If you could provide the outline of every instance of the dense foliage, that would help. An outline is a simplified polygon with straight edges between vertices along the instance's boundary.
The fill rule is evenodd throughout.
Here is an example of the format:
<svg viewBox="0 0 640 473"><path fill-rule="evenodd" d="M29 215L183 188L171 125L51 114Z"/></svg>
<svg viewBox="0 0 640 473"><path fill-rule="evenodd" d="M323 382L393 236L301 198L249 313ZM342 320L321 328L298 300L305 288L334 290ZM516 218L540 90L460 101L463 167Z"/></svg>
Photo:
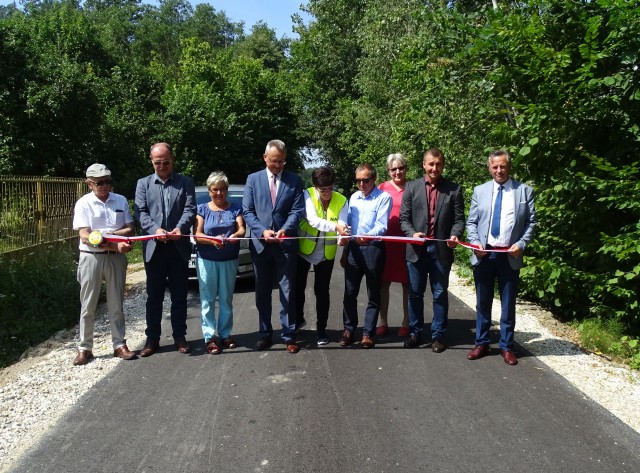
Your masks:
<svg viewBox="0 0 640 473"><path fill-rule="evenodd" d="M626 0L564 1L553 0L499 1L497 10L487 1L389 0L310 0L307 8L317 19L307 26L299 24L300 41L292 45L292 64L305 86L300 97L301 126L333 166L348 172L360 161L372 161L384 172L384 157L391 152L403 152L411 159L414 176L420 174L421 153L430 146L439 146L447 157L446 174L463 185L468 195L473 186L488 179L485 161L489 150L502 147L513 152L515 176L535 186L540 227L522 276L522 292L569 318L596 317L618 319L635 332L640 331L638 300L640 283L640 195L638 151L640 114L640 3Z"/></svg>
<svg viewBox="0 0 640 473"><path fill-rule="evenodd" d="M172 142L178 157L177 168L190 174L201 184L213 169L224 170L233 182L243 182L247 173L261 167L262 150L269 139L281 138L289 145L288 168L301 169L300 150L303 144L296 136L296 119L292 111L292 90L287 83L287 75L280 71L289 45L288 38L279 39L265 23L258 23L245 35L242 23L235 23L208 4L198 4L195 10L187 0L161 0L156 6L143 4L138 0L26 0L21 10L11 5L0 10L0 174L80 176L90 163L103 162L113 171L120 192L131 197L137 178L152 171L147 160L149 144L161 140Z"/></svg>

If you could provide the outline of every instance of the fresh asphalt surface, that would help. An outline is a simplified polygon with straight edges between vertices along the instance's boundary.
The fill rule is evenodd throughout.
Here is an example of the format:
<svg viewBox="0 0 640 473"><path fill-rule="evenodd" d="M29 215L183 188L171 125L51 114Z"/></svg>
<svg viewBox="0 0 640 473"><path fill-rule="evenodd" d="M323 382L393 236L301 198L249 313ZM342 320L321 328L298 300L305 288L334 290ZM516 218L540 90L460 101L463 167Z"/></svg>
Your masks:
<svg viewBox="0 0 640 473"><path fill-rule="evenodd" d="M491 356L473 362L465 359L473 344L474 312L452 296L447 351L434 355L428 345L414 350L403 349L395 327L373 350L340 347L343 272L336 263L332 284L332 304L329 325L332 342L327 347L316 348L311 272L307 292L307 327L297 336L303 348L297 355L287 354L279 340L268 352L254 352L258 324L252 282L240 282L236 288L234 337L240 346L216 356L206 355L199 325L199 301L195 284L190 294L188 336L195 351L188 357L174 350L166 317L161 351L151 357L122 363L92 390L13 468L15 472L313 472L460 472L481 471L548 472L640 472L640 436L521 349L519 366L506 366L495 347ZM400 285L392 285L392 307L400 307ZM278 329L277 294L274 290L274 328ZM401 318L396 309L389 319L397 327ZM426 318L430 320L430 295L425 296ZM363 280L360 309L362 315L365 287Z"/></svg>

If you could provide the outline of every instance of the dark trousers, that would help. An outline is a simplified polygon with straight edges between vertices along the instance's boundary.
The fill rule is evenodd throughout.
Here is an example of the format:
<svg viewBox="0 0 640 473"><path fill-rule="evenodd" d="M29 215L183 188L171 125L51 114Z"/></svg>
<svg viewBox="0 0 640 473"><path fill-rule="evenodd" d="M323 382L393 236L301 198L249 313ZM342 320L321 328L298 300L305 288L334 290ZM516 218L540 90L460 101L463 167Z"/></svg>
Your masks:
<svg viewBox="0 0 640 473"><path fill-rule="evenodd" d="M335 260L324 260L314 265L314 292L316 300L316 310L317 318L316 327L318 332L324 332L326 329L330 304L330 282ZM312 264L298 255L298 263L296 281L296 304L297 324L299 325L304 319L305 292L307 284L308 273Z"/></svg>
<svg viewBox="0 0 640 473"><path fill-rule="evenodd" d="M282 328L281 338L286 342L293 340L295 329L296 316L295 311L295 292L294 288L297 266L297 252L284 252L278 243L265 244L262 253L257 253L252 245L250 246L255 274L256 305L258 310L259 320L259 338L271 338L273 334L273 329L271 321L272 313L272 290L274 282L278 282L280 305L280 320Z"/></svg>
<svg viewBox="0 0 640 473"><path fill-rule="evenodd" d="M477 305L476 322L476 345L488 345L490 341L491 314L495 283L497 279L501 303L500 336L499 347L503 350L512 350L515 326L515 313L519 279L519 270L511 269L506 253L487 253L473 269L476 292Z"/></svg>
<svg viewBox="0 0 640 473"><path fill-rule="evenodd" d="M370 336L374 335L379 313L380 299L380 287L385 260L385 251L382 243L378 242L362 246L350 242L347 247L348 255L345 270L345 287L343 304L344 308L343 313L344 329L354 333L358 325L357 300L362 279L365 276L368 296L368 301L364 316L363 334Z"/></svg>
<svg viewBox="0 0 640 473"><path fill-rule="evenodd" d="M185 337L187 329L186 321L187 315L188 269L188 261L184 261L173 242L168 242L164 244L158 243L150 261L145 263L147 299L146 304L146 322L147 326L145 332L148 339L156 341L160 339L163 303L168 280L171 299L171 321L173 338L177 340Z"/></svg>

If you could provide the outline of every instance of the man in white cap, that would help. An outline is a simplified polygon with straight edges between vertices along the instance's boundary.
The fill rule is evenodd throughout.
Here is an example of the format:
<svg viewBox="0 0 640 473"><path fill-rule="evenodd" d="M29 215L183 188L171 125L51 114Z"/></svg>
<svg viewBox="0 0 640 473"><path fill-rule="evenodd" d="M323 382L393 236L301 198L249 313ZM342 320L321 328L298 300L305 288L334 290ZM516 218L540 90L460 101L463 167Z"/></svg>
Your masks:
<svg viewBox="0 0 640 473"><path fill-rule="evenodd" d="M92 231L98 231L103 235L108 234L124 236L132 236L134 232L134 223L125 197L111 192L111 172L105 165L96 163L90 166L86 172L86 183L92 191L79 199L75 205L73 223L74 230L78 230L80 242L79 247L80 251L77 278L80 285L80 294L81 308L79 330L80 341L73 365L86 365L92 357L94 318L102 281L106 284L107 304L114 352L113 356L128 360L136 358L136 354L128 349L125 338L125 322L123 310L123 298L125 286L127 262L125 253L131 251L131 244L127 242L109 242L103 241L97 244L90 243L89 236Z"/></svg>

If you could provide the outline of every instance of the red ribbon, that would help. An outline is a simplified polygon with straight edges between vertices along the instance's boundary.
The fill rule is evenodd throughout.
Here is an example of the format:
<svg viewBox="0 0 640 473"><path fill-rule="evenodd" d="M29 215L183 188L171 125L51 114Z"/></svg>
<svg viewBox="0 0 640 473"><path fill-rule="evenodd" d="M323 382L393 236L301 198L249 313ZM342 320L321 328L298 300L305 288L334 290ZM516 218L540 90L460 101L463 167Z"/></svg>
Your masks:
<svg viewBox="0 0 640 473"><path fill-rule="evenodd" d="M394 236L353 235L347 238L351 239L356 238L373 241L382 241L399 243L423 245L427 242L431 241L448 242L453 240L447 239L421 238ZM103 239L109 242L130 242L151 240L165 237L165 234L158 234L128 237L124 236L109 234L104 234ZM455 242L461 246L473 250L480 250L489 253L505 253L509 251L509 248L499 249L483 249L478 245L460 241ZM185 234L180 236L210 240L222 244L226 240L230 238L204 235ZM305 237L281 236L270 239L301 239ZM231 240L250 240L252 237L241 237L239 238L234 238ZM317 238L332 239L339 238L336 236L315 237ZM258 239L267 240L263 236Z"/></svg>

